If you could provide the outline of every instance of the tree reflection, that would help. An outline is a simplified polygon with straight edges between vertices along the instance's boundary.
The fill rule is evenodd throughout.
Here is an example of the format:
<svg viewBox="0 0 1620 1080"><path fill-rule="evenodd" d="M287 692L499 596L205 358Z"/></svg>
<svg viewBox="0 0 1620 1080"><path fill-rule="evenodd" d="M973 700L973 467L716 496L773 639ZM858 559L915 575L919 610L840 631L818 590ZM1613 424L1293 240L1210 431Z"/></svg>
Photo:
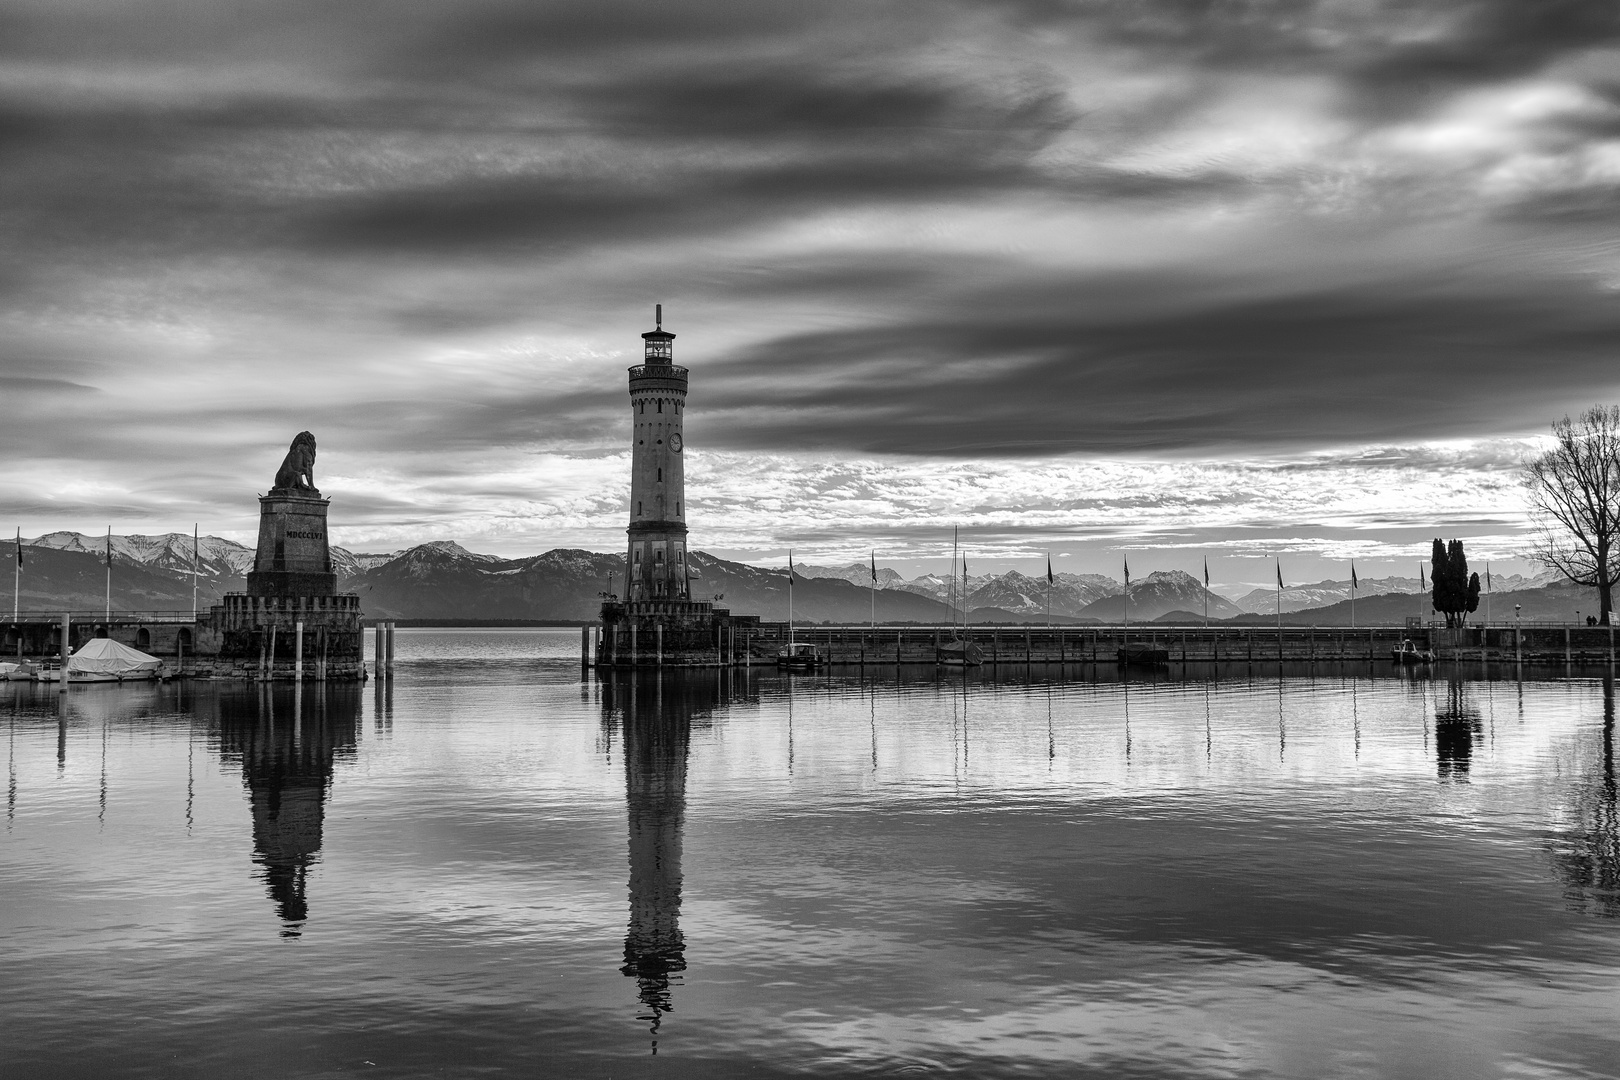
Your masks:
<svg viewBox="0 0 1620 1080"><path fill-rule="evenodd" d="M1446 704L1435 709L1435 734L1438 775L1440 779L1467 782L1474 742L1482 736L1484 726L1482 715L1468 696L1462 678L1448 680Z"/></svg>
<svg viewBox="0 0 1620 1080"><path fill-rule="evenodd" d="M601 700L605 727L620 729L628 814L629 914L621 973L636 980L639 1000L645 1008L638 1018L649 1022L656 1054L656 1038L663 1016L673 1010L672 990L686 966L684 936L681 930L682 853L687 765L692 729L729 697L725 687L731 672L651 673L610 674L603 679Z"/></svg>
<svg viewBox="0 0 1620 1080"><path fill-rule="evenodd" d="M324 821L324 804L337 760L353 759L360 714L359 687L328 684L298 689L256 688L223 692L219 698L218 735L221 758L240 762L252 812L254 860L283 924L283 937L298 937L308 916L306 880L309 867L318 861Z"/></svg>
<svg viewBox="0 0 1620 1080"><path fill-rule="evenodd" d="M1587 769L1575 789L1568 811L1568 826L1556 837L1553 858L1566 886L1566 895L1577 910L1607 917L1620 917L1620 817L1617 813L1617 786L1614 758L1615 692L1613 677L1603 679L1603 712L1601 738L1601 757L1596 767Z"/></svg>

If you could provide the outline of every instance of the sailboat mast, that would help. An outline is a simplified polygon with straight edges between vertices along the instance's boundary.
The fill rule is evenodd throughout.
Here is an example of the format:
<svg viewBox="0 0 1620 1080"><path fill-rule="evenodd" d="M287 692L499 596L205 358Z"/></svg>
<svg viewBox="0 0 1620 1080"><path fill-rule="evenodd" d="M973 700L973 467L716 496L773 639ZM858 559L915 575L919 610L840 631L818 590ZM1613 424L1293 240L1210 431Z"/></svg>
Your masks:
<svg viewBox="0 0 1620 1080"><path fill-rule="evenodd" d="M953 526L953 555L950 574L950 601L948 613L954 636L956 628L956 576L959 545L958 544L958 528Z"/></svg>

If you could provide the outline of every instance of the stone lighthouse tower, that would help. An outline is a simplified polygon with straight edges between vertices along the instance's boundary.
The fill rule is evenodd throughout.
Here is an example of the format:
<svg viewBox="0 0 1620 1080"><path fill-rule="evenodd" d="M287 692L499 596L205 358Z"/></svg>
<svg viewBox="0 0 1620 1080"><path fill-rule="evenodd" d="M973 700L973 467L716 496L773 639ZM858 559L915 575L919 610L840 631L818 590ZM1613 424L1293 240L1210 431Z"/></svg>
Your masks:
<svg viewBox="0 0 1620 1080"><path fill-rule="evenodd" d="M628 369L633 425L631 497L627 560L627 599L632 602L651 600L690 600L687 560L683 458L683 424L688 383L688 369L672 364L673 333L661 330L661 305L656 306L656 329L641 335L644 342L643 363Z"/></svg>
<svg viewBox="0 0 1620 1080"><path fill-rule="evenodd" d="M622 601L613 589L605 593L596 645L597 667L607 668L651 666L712 666L746 662L749 643L760 636L758 616L736 617L710 600L692 599L684 483L684 425L689 371L672 363L673 333L663 330L661 305L657 306L655 330L641 334L644 344L643 362L627 370L632 414L631 436L632 460L625 592Z"/></svg>

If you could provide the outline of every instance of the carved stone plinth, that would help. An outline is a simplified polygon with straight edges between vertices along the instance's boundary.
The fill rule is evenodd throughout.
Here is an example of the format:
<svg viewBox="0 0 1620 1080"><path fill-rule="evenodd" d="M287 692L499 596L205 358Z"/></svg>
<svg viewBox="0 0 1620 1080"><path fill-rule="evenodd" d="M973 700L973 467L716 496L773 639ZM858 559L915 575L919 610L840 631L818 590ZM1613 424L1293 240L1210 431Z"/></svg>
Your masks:
<svg viewBox="0 0 1620 1080"><path fill-rule="evenodd" d="M335 576L331 565L327 533L328 502L316 491L277 488L261 498L261 521L254 569L247 574L247 595L289 597L333 596L336 592Z"/></svg>

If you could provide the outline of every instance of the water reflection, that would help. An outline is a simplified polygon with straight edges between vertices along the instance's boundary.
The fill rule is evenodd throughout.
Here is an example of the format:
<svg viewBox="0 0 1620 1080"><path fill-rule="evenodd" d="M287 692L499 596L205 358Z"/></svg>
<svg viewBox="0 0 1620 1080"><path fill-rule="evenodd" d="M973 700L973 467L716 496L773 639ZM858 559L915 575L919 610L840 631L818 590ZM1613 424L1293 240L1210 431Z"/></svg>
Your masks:
<svg viewBox="0 0 1620 1080"><path fill-rule="evenodd" d="M253 822L254 861L283 925L282 937L298 937L309 915L306 887L308 868L319 860L326 800L336 761L354 759L361 701L358 687L319 684L299 690L258 688L222 692L218 698L217 733L222 760L240 762Z"/></svg>
<svg viewBox="0 0 1620 1080"><path fill-rule="evenodd" d="M680 927L682 883L682 847L688 758L693 724L704 725L714 709L730 700L730 672L716 672L713 678L689 675L626 674L607 678L602 683L601 709L605 728L620 728L628 814L629 912L621 973L636 980L638 999L646 1009L637 1018L650 1023L653 1054L657 1052L657 1035L664 1015L673 1010L672 988L686 967L686 942Z"/></svg>
<svg viewBox="0 0 1620 1080"><path fill-rule="evenodd" d="M1435 703L1435 740L1438 776L1442 780L1467 782L1474 743L1481 738L1484 729L1483 716L1469 696L1462 678L1453 678L1448 681L1445 704Z"/></svg>
<svg viewBox="0 0 1620 1080"><path fill-rule="evenodd" d="M1599 748L1601 757L1594 768L1590 768L1577 785L1567 811L1567 823L1552 856L1566 887L1566 894L1576 910L1613 918L1620 917L1620 814L1614 758L1615 692L1613 676L1603 679L1603 713Z"/></svg>

